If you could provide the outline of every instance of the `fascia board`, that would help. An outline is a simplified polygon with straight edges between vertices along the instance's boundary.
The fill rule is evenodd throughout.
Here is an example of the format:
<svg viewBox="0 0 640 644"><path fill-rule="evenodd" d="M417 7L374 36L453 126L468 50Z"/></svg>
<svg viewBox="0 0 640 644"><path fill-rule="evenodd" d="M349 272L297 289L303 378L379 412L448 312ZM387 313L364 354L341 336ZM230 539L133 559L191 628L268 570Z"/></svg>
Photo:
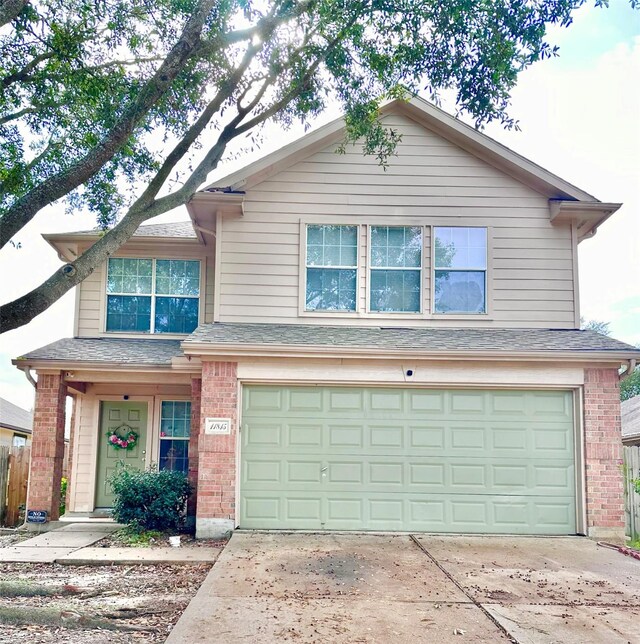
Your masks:
<svg viewBox="0 0 640 644"><path fill-rule="evenodd" d="M462 361L488 360L493 361L546 361L600 362L619 363L634 358L640 358L640 351L622 351L608 352L598 351L588 352L568 351L546 352L476 351L468 350L444 351L391 350L357 347L348 347L337 348L324 346L274 345L259 345L233 344L215 345L208 343L185 342L180 346L186 355L198 355L205 359L207 355L216 356L291 357L302 357L374 359L451 359Z"/></svg>

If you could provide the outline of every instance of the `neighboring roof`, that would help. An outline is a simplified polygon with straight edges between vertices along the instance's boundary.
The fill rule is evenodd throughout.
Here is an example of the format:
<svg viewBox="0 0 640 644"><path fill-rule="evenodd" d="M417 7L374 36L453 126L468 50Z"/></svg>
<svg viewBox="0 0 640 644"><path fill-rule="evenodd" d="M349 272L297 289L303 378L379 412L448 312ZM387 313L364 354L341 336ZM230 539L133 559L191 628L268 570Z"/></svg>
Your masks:
<svg viewBox="0 0 640 644"><path fill-rule="evenodd" d="M0 426L10 429L23 431L31 434L33 421L33 416L32 412L26 410L14 404L3 398L0 398Z"/></svg>
<svg viewBox="0 0 640 644"><path fill-rule="evenodd" d="M196 239L196 234L193 228L191 221L176 222L141 225L134 234L133 237L172 238ZM103 231L99 228L95 228L90 230L79 231L64 233L45 234L43 237L48 240L73 237L99 237Z"/></svg>
<svg viewBox="0 0 640 644"><path fill-rule="evenodd" d="M464 149L496 166L546 194L551 199L599 202L595 197L552 173L470 126L420 97L415 97L407 101L401 100L390 101L382 106L380 112L382 116L391 113L403 113L433 130ZM344 137L345 129L344 118L340 117L322 127L229 175L224 176L205 187L203 191L232 193L261 181L293 164L303 155L307 156L334 142L338 142Z"/></svg>
<svg viewBox="0 0 640 644"><path fill-rule="evenodd" d="M621 414L622 434L623 440L627 440L635 438L640 439L640 394L621 403Z"/></svg>
<svg viewBox="0 0 640 644"><path fill-rule="evenodd" d="M182 355L179 340L166 340L151 338L132 339L114 338L65 338L30 352L13 361L16 365L51 361L68 363L103 363L112 365L133 366L170 366L172 358Z"/></svg>
<svg viewBox="0 0 640 644"><path fill-rule="evenodd" d="M357 350L370 354L395 352L405 355L452 353L466 355L496 353L547 354L611 354L613 359L640 356L640 351L629 345L609 337L585 330L537 329L495 329L491 328L473 329L447 328L402 328L389 325L382 327L327 326L311 325L214 323L200 326L181 344L186 353L197 353L197 348L218 347L223 348L231 346L246 349L253 347L314 348L347 350Z"/></svg>

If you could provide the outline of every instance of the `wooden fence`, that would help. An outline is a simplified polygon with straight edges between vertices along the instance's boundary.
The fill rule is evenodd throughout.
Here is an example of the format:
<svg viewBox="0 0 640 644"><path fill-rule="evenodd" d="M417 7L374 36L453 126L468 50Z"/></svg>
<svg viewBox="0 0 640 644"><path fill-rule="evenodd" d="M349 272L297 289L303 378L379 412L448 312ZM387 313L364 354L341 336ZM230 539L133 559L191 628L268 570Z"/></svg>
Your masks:
<svg viewBox="0 0 640 644"><path fill-rule="evenodd" d="M29 469L30 447L10 447L2 446L0 450L0 525L8 527L16 527L21 521L21 511L26 503Z"/></svg>
<svg viewBox="0 0 640 644"><path fill-rule="evenodd" d="M624 456L625 488L626 533L634 540L640 539L640 495L635 490L634 479L640 479L640 446L626 446L623 448Z"/></svg>

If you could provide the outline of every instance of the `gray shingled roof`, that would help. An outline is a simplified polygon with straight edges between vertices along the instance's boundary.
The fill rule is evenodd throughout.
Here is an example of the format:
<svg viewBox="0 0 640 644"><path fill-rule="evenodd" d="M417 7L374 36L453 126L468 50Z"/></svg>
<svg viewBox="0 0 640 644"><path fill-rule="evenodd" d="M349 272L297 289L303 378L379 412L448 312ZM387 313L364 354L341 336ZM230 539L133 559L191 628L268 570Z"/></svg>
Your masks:
<svg viewBox="0 0 640 644"><path fill-rule="evenodd" d="M621 413L622 433L623 439L627 438L636 437L640 438L640 395L634 397L622 402L621 407Z"/></svg>
<svg viewBox="0 0 640 644"><path fill-rule="evenodd" d="M627 344L591 331L546 329L499 329L419 328L332 326L305 325L215 323L200 326L184 343L185 348L192 342L223 345L228 344L306 346L319 346L337 348L364 348L397 350L438 351L583 352L607 351L630 352L640 356L640 351Z"/></svg>
<svg viewBox="0 0 640 644"><path fill-rule="evenodd" d="M0 426L11 429L22 430L31 434L33 421L33 416L32 412L26 410L0 397Z"/></svg>
<svg viewBox="0 0 640 644"><path fill-rule="evenodd" d="M35 350L20 358L29 361L46 361L114 363L125 365L152 365L157 366L170 365L173 357L182 355L179 340L166 340L151 338L132 339L110 338L65 338Z"/></svg>
<svg viewBox="0 0 640 644"><path fill-rule="evenodd" d="M189 238L196 239L196 234L190 221L185 221L181 222L175 222L143 225L138 228L134 234L134 237L155 237L178 238ZM66 233L66 235L73 236L80 235L93 236L101 233L100 227L89 230Z"/></svg>

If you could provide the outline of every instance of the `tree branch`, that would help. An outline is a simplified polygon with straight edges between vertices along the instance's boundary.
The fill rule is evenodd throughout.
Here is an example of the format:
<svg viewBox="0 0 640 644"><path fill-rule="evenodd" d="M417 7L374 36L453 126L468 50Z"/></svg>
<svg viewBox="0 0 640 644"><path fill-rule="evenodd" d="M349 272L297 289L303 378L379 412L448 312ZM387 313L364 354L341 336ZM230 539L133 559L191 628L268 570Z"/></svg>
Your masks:
<svg viewBox="0 0 640 644"><path fill-rule="evenodd" d="M27 107L16 112L8 114L4 116L0 117L0 125L3 125L14 120L16 120L27 114L32 113L36 113L38 110L34 107Z"/></svg>
<svg viewBox="0 0 640 644"><path fill-rule="evenodd" d="M0 27L1 27L15 19L20 13L24 7L28 4L28 0L0 0Z"/></svg>
<svg viewBox="0 0 640 644"><path fill-rule="evenodd" d="M28 78L31 71L36 68L38 64L53 57L55 52L46 52L34 57L31 61L20 70L3 78L0 84L4 90L5 89L15 82L23 81Z"/></svg>
<svg viewBox="0 0 640 644"><path fill-rule="evenodd" d="M180 37L154 75L141 90L137 97L110 131L94 149L67 168L39 184L7 209L0 220L0 248L4 246L21 228L33 218L38 211L75 189L98 172L107 161L111 159L126 142L147 113L166 92L191 56L199 42L203 25L216 0L201 0L186 24Z"/></svg>

